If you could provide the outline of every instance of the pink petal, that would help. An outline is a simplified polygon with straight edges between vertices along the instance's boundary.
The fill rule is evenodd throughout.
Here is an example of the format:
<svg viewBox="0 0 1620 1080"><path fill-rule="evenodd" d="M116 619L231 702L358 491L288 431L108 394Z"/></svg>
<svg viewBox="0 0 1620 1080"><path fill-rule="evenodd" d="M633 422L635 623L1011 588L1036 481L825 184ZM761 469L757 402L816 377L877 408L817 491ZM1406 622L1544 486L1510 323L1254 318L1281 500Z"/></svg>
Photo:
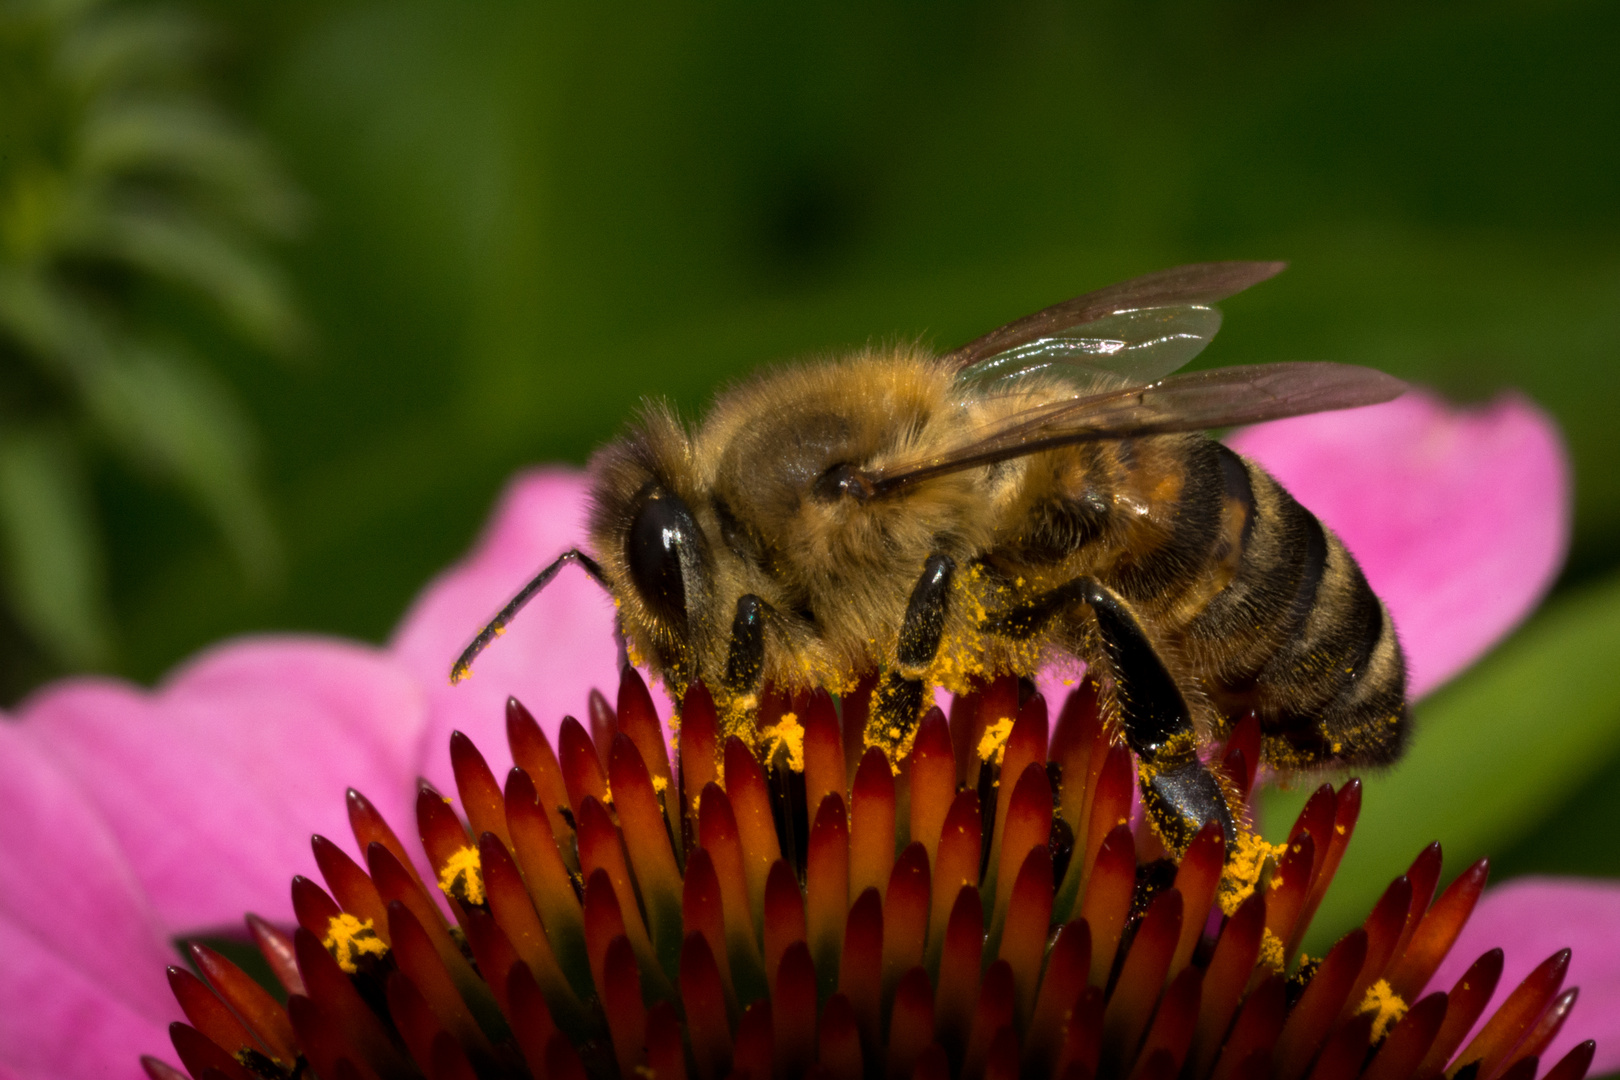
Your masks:
<svg viewBox="0 0 1620 1080"><path fill-rule="evenodd" d="M1491 1004L1483 1015L1488 1018L1530 971L1552 954L1567 947L1573 951L1564 987L1580 987L1579 998L1564 1028L1540 1059L1548 1067L1576 1044L1586 1039L1597 1039L1597 1052L1588 1075L1601 1076L1620 1069L1620 882L1528 877L1514 880L1486 891L1452 950L1428 987L1449 990L1479 956L1495 946L1504 950L1504 972Z"/></svg>
<svg viewBox="0 0 1620 1080"><path fill-rule="evenodd" d="M315 874L308 836L317 831L342 842L350 839L343 792L351 784L365 792L403 835L410 836L411 779L416 769L425 715L421 692L407 673L376 649L334 640L281 638L236 641L201 655L153 693L113 680L81 679L54 684L24 705L22 732L61 764L109 823L166 926L178 931L240 926L243 911L290 920L289 878L293 873Z"/></svg>
<svg viewBox="0 0 1620 1080"><path fill-rule="evenodd" d="M522 473L509 483L484 534L471 555L430 584L413 605L396 633L391 651L425 686L430 715L424 773L445 791L453 790L447 750L449 732L459 729L471 737L500 777L511 764L505 737L505 702L516 696L554 737L563 714L584 718L588 692L597 687L614 702L619 681L612 600L578 567L566 567L475 663L471 678L452 688L447 679L452 663L475 634L535 573L561 553L584 542L588 499L586 474L565 468L544 468ZM667 716L665 695L654 689L654 700Z"/></svg>
<svg viewBox="0 0 1620 1080"><path fill-rule="evenodd" d="M1479 658L1537 605L1561 567L1569 541L1572 499L1569 460L1553 420L1525 398L1509 393L1480 408L1453 409L1432 394L1415 390L1388 404L1276 421L1233 433L1229 445L1261 464L1342 538L1389 609L1408 654L1411 695L1419 698Z"/></svg>
<svg viewBox="0 0 1620 1080"><path fill-rule="evenodd" d="M81 795L78 785L14 723L0 719L0 760L4 785L0 795L0 945L0 1071L22 1080L70 1080L84 1075L139 1076L138 1055L167 1049L166 1022L181 1018L164 980L164 968L178 959L110 828Z"/></svg>

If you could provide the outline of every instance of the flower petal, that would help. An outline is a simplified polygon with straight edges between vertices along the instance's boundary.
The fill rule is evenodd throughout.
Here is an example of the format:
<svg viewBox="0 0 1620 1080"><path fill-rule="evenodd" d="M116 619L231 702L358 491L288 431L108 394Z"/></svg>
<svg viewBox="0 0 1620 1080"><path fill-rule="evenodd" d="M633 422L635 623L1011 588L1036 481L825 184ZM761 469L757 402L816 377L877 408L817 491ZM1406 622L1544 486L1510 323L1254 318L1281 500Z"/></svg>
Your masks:
<svg viewBox="0 0 1620 1080"><path fill-rule="evenodd" d="M273 919L290 919L289 874L315 872L307 838L316 831L341 841L349 835L343 791L350 785L360 788L396 823L407 822L425 715L421 693L410 676L377 650L352 643L310 638L243 640L204 653L153 693L113 680L79 679L55 684L24 705L22 731L59 762L106 818L165 925L177 932L239 926L243 911L256 911Z"/></svg>
<svg viewBox="0 0 1620 1080"><path fill-rule="evenodd" d="M1588 1074L1601 1076L1620 1069L1620 882L1572 879L1524 877L1487 890L1447 958L1429 984L1431 989L1449 989L1481 953L1498 946L1504 950L1504 970L1496 992L1483 1017L1489 1017L1526 975L1550 955L1566 947L1573 951L1564 987L1579 987L1579 998L1562 1031L1541 1057L1548 1066L1582 1040L1597 1039L1597 1052Z"/></svg>
<svg viewBox="0 0 1620 1080"><path fill-rule="evenodd" d="M1535 607L1558 573L1568 547L1571 515L1571 479L1567 454L1552 419L1525 398L1510 393L1481 408L1454 410L1432 394L1415 390L1383 405L1281 420L1235 432L1228 444L1262 465L1343 539L1389 608L1408 655L1411 696L1420 697L1473 662Z"/></svg>
<svg viewBox="0 0 1620 1080"><path fill-rule="evenodd" d="M426 688L430 720L424 774L448 791L452 782L445 749L450 731L463 730L487 754L498 777L511 765L504 733L505 701L516 696L554 737L563 714L584 717L589 690L599 688L613 701L619 681L612 600L582 570L569 566L540 593L476 662L471 678L452 688L447 679L452 663L475 634L532 576L562 552L585 542L588 493L586 474L573 469L545 468L522 473L510 482L474 552L428 586L413 605L395 635L391 650ZM663 714L669 709L662 693L653 694Z"/></svg>
<svg viewBox="0 0 1620 1080"><path fill-rule="evenodd" d="M166 1022L180 1017L163 979L164 966L177 960L136 877L103 819L81 796L79 786L15 724L0 719L0 760L5 767L0 819L0 927L0 1072L20 1080L105 1075L110 1062L132 1080L140 1074L137 1058L142 1052L162 1052L167 1045Z"/></svg>

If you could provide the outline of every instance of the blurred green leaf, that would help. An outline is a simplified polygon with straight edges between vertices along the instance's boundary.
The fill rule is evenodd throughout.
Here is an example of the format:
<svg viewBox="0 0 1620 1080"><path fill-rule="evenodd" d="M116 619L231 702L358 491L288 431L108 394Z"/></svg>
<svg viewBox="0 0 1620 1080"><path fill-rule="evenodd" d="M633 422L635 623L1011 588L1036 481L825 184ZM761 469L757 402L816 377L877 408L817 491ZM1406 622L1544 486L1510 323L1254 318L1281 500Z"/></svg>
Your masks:
<svg viewBox="0 0 1620 1080"><path fill-rule="evenodd" d="M0 430L0 536L6 593L18 618L61 656L79 667L94 667L110 660L109 623L102 599L103 569L99 555L98 527L91 512L81 470L70 441L63 433L38 430Z"/></svg>
<svg viewBox="0 0 1620 1080"><path fill-rule="evenodd" d="M1614 677L1620 654L1620 577L1612 577L1558 599L1475 669L1416 707L1413 747L1386 774L1364 777L1363 808L1354 838L1311 931L1306 947L1317 952L1365 917L1390 880L1404 872L1421 848L1435 839L1443 843L1448 879L1478 858L1506 848L1570 796L1620 748L1620 681ZM1302 785L1299 791L1266 793L1260 810L1268 833L1281 837L1302 807L1311 785Z"/></svg>

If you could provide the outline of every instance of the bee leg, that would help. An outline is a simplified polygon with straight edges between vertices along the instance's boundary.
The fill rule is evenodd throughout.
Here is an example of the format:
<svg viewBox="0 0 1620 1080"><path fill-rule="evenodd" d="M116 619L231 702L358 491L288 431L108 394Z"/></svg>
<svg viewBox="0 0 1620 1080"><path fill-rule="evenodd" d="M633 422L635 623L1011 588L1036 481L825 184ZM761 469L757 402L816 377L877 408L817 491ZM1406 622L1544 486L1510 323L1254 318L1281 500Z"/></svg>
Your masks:
<svg viewBox="0 0 1620 1080"><path fill-rule="evenodd" d="M1139 759L1139 778L1145 808L1164 841L1177 853L1183 852L1202 826L1209 820L1219 821L1230 851L1236 843L1236 831L1231 811L1219 783L1197 756L1196 733L1188 703L1137 618L1122 598L1093 579L1081 578L1078 583L1097 620L1104 651L1116 683L1122 724L1127 743Z"/></svg>
<svg viewBox="0 0 1620 1080"><path fill-rule="evenodd" d="M926 698L926 687L923 679L905 674L928 668L937 654L942 640L950 586L955 567L954 559L936 553L928 559L911 595L900 630L897 651L897 667L886 675L876 692L873 707L864 736L866 745L881 747L893 762L902 756L921 716Z"/></svg>
<svg viewBox="0 0 1620 1080"><path fill-rule="evenodd" d="M723 683L729 697L736 698L758 693L764 667L764 633L766 613L771 609L761 598L751 593L739 597L733 622Z"/></svg>

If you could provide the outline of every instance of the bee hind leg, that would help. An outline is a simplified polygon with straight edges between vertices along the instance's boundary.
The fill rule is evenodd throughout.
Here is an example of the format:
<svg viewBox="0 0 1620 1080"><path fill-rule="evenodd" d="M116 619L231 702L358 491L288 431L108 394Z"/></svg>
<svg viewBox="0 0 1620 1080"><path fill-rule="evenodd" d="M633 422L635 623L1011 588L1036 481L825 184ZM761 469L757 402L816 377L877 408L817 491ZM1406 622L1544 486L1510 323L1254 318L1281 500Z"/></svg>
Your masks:
<svg viewBox="0 0 1620 1080"><path fill-rule="evenodd" d="M955 567L954 561L947 555L935 554L928 559L910 597L900 630L897 652L897 666L886 674L875 693L872 711L864 735L866 745L880 747L893 762L903 756L918 723L926 701L926 686L922 678L909 674L932 664L942 641L950 586Z"/></svg>
<svg viewBox="0 0 1620 1080"><path fill-rule="evenodd" d="M1208 820L1219 821L1230 851L1237 842L1232 812L1217 780L1199 759L1192 713L1186 699L1133 611L1116 593L1092 579L1081 579L1116 683L1122 723L1127 742L1139 759L1139 780L1146 809L1167 845L1180 854Z"/></svg>
<svg viewBox="0 0 1620 1080"><path fill-rule="evenodd" d="M1051 619L1076 603L1085 603L1093 610L1107 663L1114 680L1124 736L1139 762L1139 781L1146 810L1167 846L1180 854L1207 821L1219 821L1230 851L1236 843L1236 823L1219 783L1199 759L1192 710L1135 613L1121 597L1091 577L1080 577L1015 608L994 614L983 623L984 631L1014 638L1026 638L1040 631Z"/></svg>

